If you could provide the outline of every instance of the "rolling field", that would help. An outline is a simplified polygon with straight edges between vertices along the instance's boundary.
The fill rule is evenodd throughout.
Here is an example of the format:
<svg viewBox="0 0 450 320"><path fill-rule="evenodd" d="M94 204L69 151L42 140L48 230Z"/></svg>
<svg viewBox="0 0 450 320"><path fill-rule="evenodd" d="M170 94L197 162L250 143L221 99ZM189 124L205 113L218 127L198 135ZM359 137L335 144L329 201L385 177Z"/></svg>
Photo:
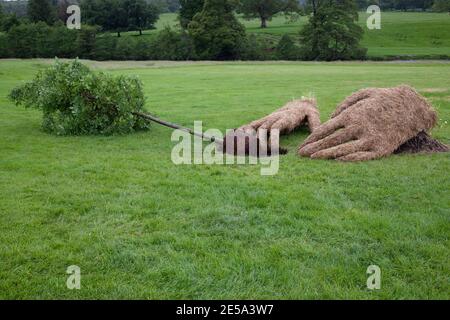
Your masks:
<svg viewBox="0 0 450 320"><path fill-rule="evenodd" d="M171 160L171 130L154 125L150 131L124 136L58 137L42 133L40 112L16 107L5 97L12 88L34 76L37 71L52 62L47 60L0 60L0 299L52 298L247 299L361 299L450 298L450 200L449 196L450 154L418 155L401 155L363 163L343 163L299 158L294 151L307 135L305 129L281 140L290 152L280 160L279 174L267 178L260 175L261 165L174 165ZM85 62L114 74L137 75L144 83L148 109L165 119L191 127L194 120L203 120L203 128L233 128L271 112L293 98L311 94L317 97L322 120L326 120L339 102L356 90L368 86L392 86L404 83L414 86L431 101L438 111L440 120L431 135L450 144L450 64L445 62L395 63L177 63L149 62ZM366 287L366 268L373 264L380 266L382 273L382 290L369 291ZM81 290L68 290L66 268L77 264L81 269Z"/></svg>
<svg viewBox="0 0 450 320"><path fill-rule="evenodd" d="M365 33L362 45L368 49L368 55L372 57L395 56L436 56L441 55L450 56L450 16L445 13L424 13L402 12L382 12L381 30L368 30L366 26L366 21L370 14L364 13L360 13L360 24L363 28ZM300 29L307 21L307 17L300 17L297 21L291 22L283 16L278 16L268 23L269 28L263 29L259 28L260 23L258 19L250 20L241 20L246 27L248 33L254 33L267 38L271 39L276 43L283 34L290 34L296 41ZM165 26L177 27L177 14L163 14L157 23L156 30L149 30L144 33L147 35L151 35ZM136 35L136 32L130 32L129 35Z"/></svg>

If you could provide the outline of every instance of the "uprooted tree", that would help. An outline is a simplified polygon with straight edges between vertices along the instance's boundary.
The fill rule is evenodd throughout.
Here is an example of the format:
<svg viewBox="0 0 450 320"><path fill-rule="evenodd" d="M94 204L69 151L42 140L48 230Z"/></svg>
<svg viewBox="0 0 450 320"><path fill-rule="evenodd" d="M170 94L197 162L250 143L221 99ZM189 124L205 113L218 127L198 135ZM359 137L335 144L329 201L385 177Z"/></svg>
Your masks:
<svg viewBox="0 0 450 320"><path fill-rule="evenodd" d="M128 133L149 128L149 124L131 113L138 111L144 111L145 100L141 83L138 79L122 76L115 77L102 73L94 73L86 66L75 60L69 63L63 63L59 62L47 69L38 73L34 80L12 90L10 97L16 104L31 108L35 108L43 111L43 129L47 132L59 135L111 134L120 133Z"/></svg>

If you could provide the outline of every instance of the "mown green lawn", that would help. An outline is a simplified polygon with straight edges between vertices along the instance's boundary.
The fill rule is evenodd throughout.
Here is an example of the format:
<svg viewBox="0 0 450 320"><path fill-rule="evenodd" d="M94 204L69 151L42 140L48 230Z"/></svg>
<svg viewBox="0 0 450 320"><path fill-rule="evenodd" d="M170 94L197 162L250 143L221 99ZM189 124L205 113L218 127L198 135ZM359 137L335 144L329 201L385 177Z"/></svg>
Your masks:
<svg viewBox="0 0 450 320"><path fill-rule="evenodd" d="M368 55L372 57L395 56L418 56L443 55L450 56L450 16L445 13L399 12L381 12L381 30L367 30L366 21L370 14L361 11L360 16L360 24L363 28L365 33L362 45L368 49ZM265 29L261 29L259 20L255 19L251 20L247 20L241 19L247 29L247 33L255 33L270 39L275 43L280 39L283 34L289 34L297 41L299 30L307 21L307 17L302 16L297 21L291 21L282 15L274 18L268 25L269 27ZM157 23L155 30L149 30L144 33L147 35L151 35L160 30L166 26L177 27L177 14L163 14ZM136 32L130 32L129 35L136 35Z"/></svg>
<svg viewBox="0 0 450 320"><path fill-rule="evenodd" d="M13 106L5 97L13 87L30 78L50 61L44 60L0 60L0 298L136 298L165 299L169 298L230 299L278 298L361 299L450 298L450 249L449 154L419 155L401 155L364 163L343 163L299 158L294 151L307 135L305 129L281 140L291 153L281 159L279 173L270 177L260 175L261 165L174 165L171 160L171 130L156 126L147 132L123 136L58 137L46 134L40 129L41 113ZM163 118L191 126L194 120L203 120L205 128L233 128L272 111L290 99L312 93L317 97L323 122L327 119L339 101L357 89L369 86L392 86L404 83L411 84L432 101L441 119L431 135L450 144L450 64L441 62L401 63L132 63L116 63L90 63L114 74L138 75L142 80L148 100L147 108ZM373 264L380 266L382 273L382 290L370 291L366 288L366 268ZM66 289L66 267L77 264L81 269L81 290Z"/></svg>

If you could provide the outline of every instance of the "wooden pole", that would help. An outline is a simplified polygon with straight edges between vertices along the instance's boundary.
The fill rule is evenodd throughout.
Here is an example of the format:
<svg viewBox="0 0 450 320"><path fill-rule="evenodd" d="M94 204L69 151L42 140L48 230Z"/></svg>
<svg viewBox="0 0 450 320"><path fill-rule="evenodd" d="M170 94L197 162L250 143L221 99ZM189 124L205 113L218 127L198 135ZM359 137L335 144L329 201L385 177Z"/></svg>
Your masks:
<svg viewBox="0 0 450 320"><path fill-rule="evenodd" d="M181 130L190 134L212 142L221 143L223 143L223 140L217 139L219 138L207 136L202 133L195 132L195 131L189 128L184 127L177 124L171 123L158 118L152 115L146 113L138 112L132 112L132 114L142 118L148 121L151 121L159 124L166 127L174 129Z"/></svg>

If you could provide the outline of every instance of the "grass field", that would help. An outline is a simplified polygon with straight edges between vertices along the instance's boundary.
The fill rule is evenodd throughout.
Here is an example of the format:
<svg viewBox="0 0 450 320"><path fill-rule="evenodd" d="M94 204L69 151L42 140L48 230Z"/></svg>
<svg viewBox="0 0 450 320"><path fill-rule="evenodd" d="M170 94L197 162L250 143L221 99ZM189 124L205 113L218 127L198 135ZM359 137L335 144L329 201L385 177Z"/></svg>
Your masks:
<svg viewBox="0 0 450 320"><path fill-rule="evenodd" d="M144 298L157 299L176 298L223 299L278 298L363 299L450 298L450 215L449 186L450 154L392 156L382 160L360 163L343 163L298 158L294 151L308 134L303 130L281 140L291 153L281 159L279 173L271 177L260 176L260 165L175 166L171 161L171 130L155 126L148 132L122 136L58 137L42 133L40 112L15 107L5 98L10 90L50 63L46 60L0 60L0 298ZM191 126L194 120L203 120L205 128L233 128L270 112L292 98L312 93L317 96L323 122L327 119L338 102L357 89L368 86L392 86L403 83L411 84L432 101L439 114L440 122L431 134L445 143L450 143L450 64L442 62L397 63L134 63L89 63L114 74L138 75L142 79L148 100L147 108L163 118ZM366 288L366 268L372 264L380 265L382 272L382 290L370 291ZM66 289L66 267L77 264L81 269L81 290Z"/></svg>
<svg viewBox="0 0 450 320"><path fill-rule="evenodd" d="M366 26L366 21L370 14L364 13L360 13L360 25L364 28L365 34L362 45L368 49L368 55L372 57L395 56L419 56L442 55L450 56L450 16L445 13L424 13L402 12L382 12L381 30L368 30ZM283 16L278 16L269 22L269 27L266 29L261 29L259 20L240 20L245 24L248 33L255 33L273 39L275 43L284 34L288 34L297 40L299 31L306 22L307 18L303 17L292 23ZM144 33L147 35L151 35L165 26L177 27L177 14L162 14L156 26L156 30L149 30ZM131 32L132 36L137 32Z"/></svg>

